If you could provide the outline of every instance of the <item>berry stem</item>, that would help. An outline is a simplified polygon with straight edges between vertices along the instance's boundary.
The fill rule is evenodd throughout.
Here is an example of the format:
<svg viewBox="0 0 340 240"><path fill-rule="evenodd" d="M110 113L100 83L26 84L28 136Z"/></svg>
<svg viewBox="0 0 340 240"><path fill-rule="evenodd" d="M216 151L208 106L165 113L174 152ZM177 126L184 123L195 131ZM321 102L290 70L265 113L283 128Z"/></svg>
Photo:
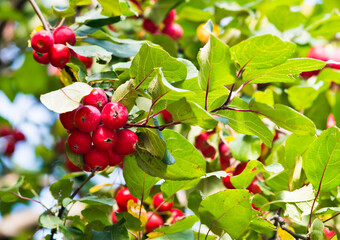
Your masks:
<svg viewBox="0 0 340 240"><path fill-rule="evenodd" d="M323 223L325 223L334 218L340 215L340 212L338 212L338 213L331 217L323 221Z"/></svg>
<svg viewBox="0 0 340 240"><path fill-rule="evenodd" d="M44 29L50 32L51 32L51 27L50 25L42 13L39 7L35 1L36 0L29 0L29 1L31 4L34 10L38 16L44 27Z"/></svg>

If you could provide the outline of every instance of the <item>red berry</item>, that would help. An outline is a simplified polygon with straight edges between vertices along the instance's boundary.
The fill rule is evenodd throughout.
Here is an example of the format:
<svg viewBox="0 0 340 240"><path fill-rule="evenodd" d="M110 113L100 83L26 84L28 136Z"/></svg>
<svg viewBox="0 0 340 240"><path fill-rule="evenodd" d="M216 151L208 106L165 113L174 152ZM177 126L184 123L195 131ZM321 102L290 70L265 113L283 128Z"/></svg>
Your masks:
<svg viewBox="0 0 340 240"><path fill-rule="evenodd" d="M31 40L31 45L34 50L40 53L46 53L50 51L53 46L53 39L52 35L49 31L43 30L36 32L33 36Z"/></svg>
<svg viewBox="0 0 340 240"><path fill-rule="evenodd" d="M109 102L105 93L101 88L95 87L91 92L91 93L83 98L83 101L84 105L91 105L96 107L100 110Z"/></svg>
<svg viewBox="0 0 340 240"><path fill-rule="evenodd" d="M250 190L248 191L254 194L259 193L257 194L261 194L261 190L258 184L257 185L257 181L253 180L251 184L247 187L247 190Z"/></svg>
<svg viewBox="0 0 340 240"><path fill-rule="evenodd" d="M121 104L116 102L109 102L104 106L102 110L101 119L103 123L107 128L114 129L118 129L124 127L128 120L128 112L124 105Z"/></svg>
<svg viewBox="0 0 340 240"><path fill-rule="evenodd" d="M154 22L152 20L148 19L144 19L143 24L144 29L149 32L154 34L155 33L158 31L158 26L156 26Z"/></svg>
<svg viewBox="0 0 340 240"><path fill-rule="evenodd" d="M84 162L90 169L95 171L104 170L108 165L108 155L107 151L104 151L92 146L90 150L84 155Z"/></svg>
<svg viewBox="0 0 340 240"><path fill-rule="evenodd" d="M183 217L184 217L184 215L182 211L176 208L173 208L169 211L171 211L171 218L172 216L171 224L172 224L179 220Z"/></svg>
<svg viewBox="0 0 340 240"><path fill-rule="evenodd" d="M203 151L205 149L210 146L207 141L208 141L209 135L209 133L205 132L201 132L200 135L197 136L195 140L195 147L199 150Z"/></svg>
<svg viewBox="0 0 340 240"><path fill-rule="evenodd" d="M115 211L112 211L111 216L111 220L113 224L118 223L117 217L116 216Z"/></svg>
<svg viewBox="0 0 340 240"><path fill-rule="evenodd" d="M153 204L155 208L159 212L170 211L172 209L173 203L174 202L166 202L163 204L162 204L164 201L163 196L161 192L160 192L156 194L153 199Z"/></svg>
<svg viewBox="0 0 340 240"><path fill-rule="evenodd" d="M65 45L59 44L54 44L52 48L50 50L48 54L49 61L54 67L63 68L64 68L71 58L71 55L69 50Z"/></svg>
<svg viewBox="0 0 340 240"><path fill-rule="evenodd" d="M76 41L76 37L74 31L68 27L66 26L61 26L57 28L56 28L54 32L53 33L54 42L60 44L66 45L66 43L69 43L71 45L75 45Z"/></svg>
<svg viewBox="0 0 340 240"><path fill-rule="evenodd" d="M231 155L230 150L227 144L220 142L219 146L219 150L220 158L219 158L221 170L225 170L226 168L230 167L230 160L232 156Z"/></svg>
<svg viewBox="0 0 340 240"><path fill-rule="evenodd" d="M76 129L72 131L68 137L68 141L67 139L69 149L73 152L77 154L84 154L88 152L90 150L92 141L91 139L91 135L88 133L82 132Z"/></svg>
<svg viewBox="0 0 340 240"><path fill-rule="evenodd" d="M115 198L120 210L124 212L127 211L127 204L129 200L133 200L136 204L138 200L138 199L133 197L130 192L128 188L124 188L120 190L117 193Z"/></svg>
<svg viewBox="0 0 340 240"><path fill-rule="evenodd" d="M251 205L253 209L259 211L260 208L256 207L253 203Z"/></svg>
<svg viewBox="0 0 340 240"><path fill-rule="evenodd" d="M323 231L327 240L329 240L333 238L336 234L336 232L334 231L329 230L329 229L328 227L324 227Z"/></svg>
<svg viewBox="0 0 340 240"><path fill-rule="evenodd" d="M109 149L108 151L109 161L109 166L116 166L123 162L124 158L124 156L116 154L114 150L113 149Z"/></svg>
<svg viewBox="0 0 340 240"><path fill-rule="evenodd" d="M137 135L133 132L129 130L125 129L121 130L120 130L117 132L118 136L117 142L114 148L114 150L117 154L122 155L128 155L134 153L139 140Z"/></svg>
<svg viewBox="0 0 340 240"><path fill-rule="evenodd" d="M152 232L157 228L158 228L164 224L164 222L162 218L157 214L152 212L148 212L147 215L147 216L149 220L147 224L146 225L146 231L148 232Z"/></svg>
<svg viewBox="0 0 340 240"><path fill-rule="evenodd" d="M207 148L201 151L204 157L207 158L214 158L216 153L216 152L215 148L209 145Z"/></svg>
<svg viewBox="0 0 340 240"><path fill-rule="evenodd" d="M66 159L65 164L66 169L70 172L76 172L81 171L81 169L70 161L69 159Z"/></svg>
<svg viewBox="0 0 340 240"><path fill-rule="evenodd" d="M232 185L231 181L231 177L234 176L234 173L230 171L231 172L227 172L227 176L222 178L223 183L226 188L229 189L234 189L236 188Z"/></svg>
<svg viewBox="0 0 340 240"><path fill-rule="evenodd" d="M99 110L95 107L90 105L84 105L77 110L74 117L74 122L76 127L80 130L86 132L91 132L95 130L98 126L100 123L101 114Z"/></svg>
<svg viewBox="0 0 340 240"><path fill-rule="evenodd" d="M8 136L8 135L12 134L12 129L8 126L1 126L0 131L0 137Z"/></svg>
<svg viewBox="0 0 340 240"><path fill-rule="evenodd" d="M171 23L165 27L162 31L162 33L166 34L172 38L175 41L179 40L183 35L184 32L182 26L176 23Z"/></svg>
<svg viewBox="0 0 340 240"><path fill-rule="evenodd" d="M76 128L74 124L74 117L76 112L81 106L78 107L78 108L68 112L62 113L59 116L59 120L60 118L61 123L65 129L69 131L73 131Z"/></svg>
<svg viewBox="0 0 340 240"><path fill-rule="evenodd" d="M332 113L330 114L329 115L327 119L327 121L326 128L328 128L334 126L336 126L336 122L333 114Z"/></svg>
<svg viewBox="0 0 340 240"><path fill-rule="evenodd" d="M35 61L41 64L45 65L49 64L48 53L42 53L44 54L39 53L34 50L33 51L33 57Z"/></svg>
<svg viewBox="0 0 340 240"><path fill-rule="evenodd" d="M248 163L249 162L243 162L239 163L236 167L234 172L234 176L238 175L243 172L243 171L246 167Z"/></svg>
<svg viewBox="0 0 340 240"><path fill-rule="evenodd" d="M81 55L77 54L77 56L79 59L79 60L83 62L86 68L90 68L92 66L93 62L93 58L86 57Z"/></svg>
<svg viewBox="0 0 340 240"><path fill-rule="evenodd" d="M15 142L14 138L11 137L7 139L6 147L5 147L4 151L4 155L9 156L10 156L14 153L15 149Z"/></svg>
<svg viewBox="0 0 340 240"><path fill-rule="evenodd" d="M117 136L114 130L109 129L103 126L104 125L99 125L94 131L92 135L92 139L94 146L102 150L108 150L113 148L117 141Z"/></svg>
<svg viewBox="0 0 340 240"><path fill-rule="evenodd" d="M172 9L163 21L164 24L167 25L171 24L174 20L176 16L176 11L174 8L173 11Z"/></svg>
<svg viewBox="0 0 340 240"><path fill-rule="evenodd" d="M18 130L14 130L13 135L13 139L14 137L15 142L22 141L23 141L25 140L25 136L22 132Z"/></svg>
<svg viewBox="0 0 340 240"><path fill-rule="evenodd" d="M308 58L317 59L323 61L328 61L329 59L328 53L327 52L324 46L313 46L310 50L307 56ZM302 77L307 79L308 78L312 77L313 75L317 75L320 71L318 70L316 71L302 72L301 75Z"/></svg>
<svg viewBox="0 0 340 240"><path fill-rule="evenodd" d="M173 118L170 112L169 113L166 109L162 111L161 112L162 116L165 123L169 123L173 121Z"/></svg>

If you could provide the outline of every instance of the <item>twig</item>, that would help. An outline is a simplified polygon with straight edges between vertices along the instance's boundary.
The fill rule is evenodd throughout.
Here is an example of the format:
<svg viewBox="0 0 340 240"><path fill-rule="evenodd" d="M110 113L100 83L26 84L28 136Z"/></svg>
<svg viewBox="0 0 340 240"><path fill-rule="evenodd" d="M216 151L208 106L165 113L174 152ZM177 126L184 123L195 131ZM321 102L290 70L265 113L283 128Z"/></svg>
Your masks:
<svg viewBox="0 0 340 240"><path fill-rule="evenodd" d="M62 18L60 22L56 27L57 28L63 25L64 22L66 18L64 18L66 17Z"/></svg>
<svg viewBox="0 0 340 240"><path fill-rule="evenodd" d="M170 126L177 125L177 124L181 124L184 120L182 120L175 122L171 122L171 123L159 126L153 125L149 125L133 123L129 123L124 126L124 128L139 127L148 128L157 129L161 131Z"/></svg>
<svg viewBox="0 0 340 240"><path fill-rule="evenodd" d="M212 223L208 230L206 234L205 240L207 240L209 233L218 221L219 220L227 213L228 213L229 210L225 212Z"/></svg>
<svg viewBox="0 0 340 240"><path fill-rule="evenodd" d="M169 92L166 92L155 99L155 101L153 101L150 107L146 118L144 124L148 124L146 123L148 122L150 117L151 111L154 105L164 96L171 91L167 91Z"/></svg>
<svg viewBox="0 0 340 240"><path fill-rule="evenodd" d="M276 230L274 234L269 240L275 240L277 236L277 231L279 223L278 218L279 218L281 214L282 208L279 208L279 209L275 215L268 220L274 220L274 224L273 224L276 228Z"/></svg>
<svg viewBox="0 0 340 240"><path fill-rule="evenodd" d="M323 223L325 223L336 217L340 215L340 212L338 212L338 213L331 217L323 221Z"/></svg>
<svg viewBox="0 0 340 240"><path fill-rule="evenodd" d="M36 3L35 0L29 0L29 1L31 4L33 8L38 16L44 27L44 29L50 32L51 32L51 27L42 13L39 7Z"/></svg>
<svg viewBox="0 0 340 240"><path fill-rule="evenodd" d="M144 196L145 180L146 173L144 173L143 183L142 190L141 202L140 206L139 215L139 221L141 218L142 208L143 206ZM138 231L138 239L140 239L140 234Z"/></svg>

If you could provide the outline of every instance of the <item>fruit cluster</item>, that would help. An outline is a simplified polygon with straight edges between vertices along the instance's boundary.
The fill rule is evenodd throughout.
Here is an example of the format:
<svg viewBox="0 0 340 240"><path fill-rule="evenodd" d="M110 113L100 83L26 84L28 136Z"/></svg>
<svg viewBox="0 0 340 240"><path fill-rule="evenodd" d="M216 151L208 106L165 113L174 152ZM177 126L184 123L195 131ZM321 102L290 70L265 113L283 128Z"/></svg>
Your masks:
<svg viewBox="0 0 340 240"><path fill-rule="evenodd" d="M157 228L161 227L166 222L164 221L167 216L171 216L165 221L172 224L184 217L184 213L180 210L176 208L173 208L173 202L164 202L163 196L161 192L155 194L152 200L153 207L157 213L153 213L153 211L148 211L147 213L148 221L146 225L146 232L153 232ZM133 197L130 192L128 188L124 188L119 190L116 195L115 199L118 206L118 208L112 212L111 217L113 223L117 223L116 213L125 212L127 211L127 207L128 201L133 200L136 204L138 201L138 199ZM169 214L163 214L161 217L161 213L171 213Z"/></svg>
<svg viewBox="0 0 340 240"><path fill-rule="evenodd" d="M184 32L182 26L177 23L174 22L174 21L176 17L176 10L174 9L169 12L169 13L163 21L161 25L157 26L151 19L145 18L143 21L143 26L145 30L153 34L157 34L162 33L167 35L173 39L175 41L179 40L183 35Z"/></svg>
<svg viewBox="0 0 340 240"><path fill-rule="evenodd" d="M25 138L24 134L20 131L16 129L12 129L11 127L6 125L7 126L1 126L0 131L0 137L4 137L5 141L4 140L3 154L7 156L11 156L14 153L15 149L16 143L20 141L24 141L25 139Z"/></svg>
<svg viewBox="0 0 340 240"><path fill-rule="evenodd" d="M94 88L92 92L83 98L83 105L72 111L60 114L59 118L63 126L69 133L67 143L70 150L74 153L84 155L84 165L83 170L88 171L93 171L102 170L108 166L115 166L121 163L126 155L134 153L138 140L137 134L127 129L122 129L126 124L128 120L128 111L122 104L115 102L109 102L105 92L100 88Z"/></svg>
<svg viewBox="0 0 340 240"><path fill-rule="evenodd" d="M76 42L76 38L75 34L73 30L66 26L59 26L53 32L53 36L48 30L42 30L35 33L32 37L31 41L31 45L33 49L33 57L38 63L46 65L50 63L53 66L59 68L64 68L70 60L72 55L80 59L84 64L86 68L90 68L94 59L82 56L69 49L66 45L67 43L73 46Z"/></svg>

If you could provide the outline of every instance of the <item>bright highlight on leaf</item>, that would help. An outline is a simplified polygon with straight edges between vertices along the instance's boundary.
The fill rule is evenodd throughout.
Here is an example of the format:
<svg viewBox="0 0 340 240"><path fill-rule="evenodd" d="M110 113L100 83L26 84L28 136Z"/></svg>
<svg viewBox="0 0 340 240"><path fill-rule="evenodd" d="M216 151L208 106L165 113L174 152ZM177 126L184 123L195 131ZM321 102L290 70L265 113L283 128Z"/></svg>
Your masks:
<svg viewBox="0 0 340 240"><path fill-rule="evenodd" d="M105 184L99 184L94 186L89 189L89 192L92 193L98 192L100 190L104 187L113 185L111 184L107 184L107 183Z"/></svg>

